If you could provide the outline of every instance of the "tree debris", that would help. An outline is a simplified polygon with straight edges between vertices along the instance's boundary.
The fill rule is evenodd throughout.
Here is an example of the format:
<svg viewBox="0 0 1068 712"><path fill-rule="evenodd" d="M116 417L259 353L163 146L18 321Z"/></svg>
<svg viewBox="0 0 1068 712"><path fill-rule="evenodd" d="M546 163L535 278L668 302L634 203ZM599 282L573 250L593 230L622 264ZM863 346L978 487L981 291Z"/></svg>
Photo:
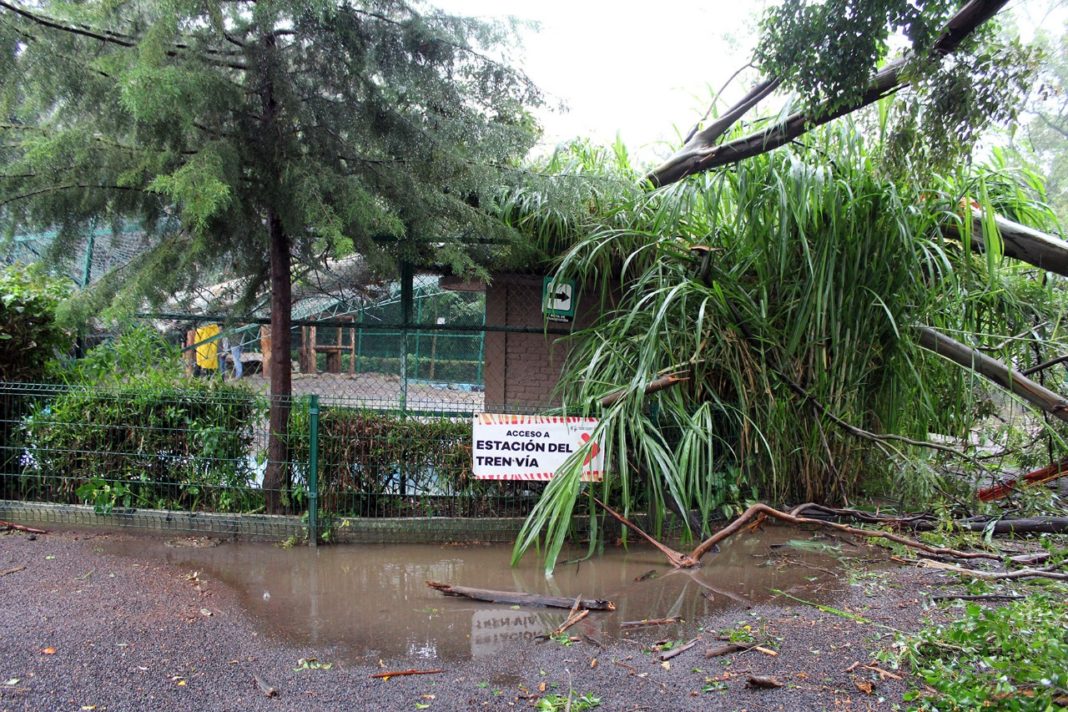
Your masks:
<svg viewBox="0 0 1068 712"><path fill-rule="evenodd" d="M692 648L701 640L701 636L697 636L686 643L668 650L661 652L659 657L661 661L667 661L672 659Z"/></svg>
<svg viewBox="0 0 1068 712"><path fill-rule="evenodd" d="M387 680L393 677L418 675L439 674L445 671L442 669L407 669L407 670L376 673L370 675L369 677L372 678Z"/></svg>
<svg viewBox="0 0 1068 712"><path fill-rule="evenodd" d="M771 676L749 675L747 678L747 687L762 689L769 689L780 688L784 686L782 682Z"/></svg>
<svg viewBox="0 0 1068 712"><path fill-rule="evenodd" d="M46 530L39 529L11 522L0 520L0 528L7 530L11 530L20 531L33 534L48 534Z"/></svg>
<svg viewBox="0 0 1068 712"><path fill-rule="evenodd" d="M462 597L493 603L502 603L514 605L542 606L568 609L572 607L574 599L565 597L544 595L520 592L490 590L466 587L431 581L426 581L427 586L435 589L446 595ZM611 611L615 611L615 605L612 601L597 599L580 599L580 607L585 609Z"/></svg>
<svg viewBox="0 0 1068 712"><path fill-rule="evenodd" d="M267 698L274 698L279 696L278 690L274 687L270 685L257 673L253 673L253 678L256 685Z"/></svg>
<svg viewBox="0 0 1068 712"><path fill-rule="evenodd" d="M26 566L22 565L24 566L19 566L0 571L0 577L4 577L4 576L18 572L26 569Z"/></svg>

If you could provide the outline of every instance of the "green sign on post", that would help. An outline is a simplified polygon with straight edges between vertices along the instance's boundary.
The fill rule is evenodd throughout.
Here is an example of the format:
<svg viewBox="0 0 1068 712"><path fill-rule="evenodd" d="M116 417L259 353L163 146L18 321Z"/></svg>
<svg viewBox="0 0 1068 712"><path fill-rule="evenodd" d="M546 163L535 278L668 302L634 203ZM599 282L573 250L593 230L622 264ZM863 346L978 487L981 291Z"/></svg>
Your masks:
<svg viewBox="0 0 1068 712"><path fill-rule="evenodd" d="M576 311L577 287L575 280L555 280L550 276L546 276L543 281L542 302L542 311L550 321L569 322L573 320Z"/></svg>

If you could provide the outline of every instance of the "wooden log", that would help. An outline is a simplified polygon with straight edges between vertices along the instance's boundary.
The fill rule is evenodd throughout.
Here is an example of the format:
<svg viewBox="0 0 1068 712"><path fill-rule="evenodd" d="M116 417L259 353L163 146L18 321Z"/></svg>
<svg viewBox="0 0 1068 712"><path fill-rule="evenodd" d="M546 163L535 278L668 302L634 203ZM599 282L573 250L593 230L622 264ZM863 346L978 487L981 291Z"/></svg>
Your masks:
<svg viewBox="0 0 1068 712"><path fill-rule="evenodd" d="M466 587L431 581L426 581L427 586L435 589L446 595L455 596L493 603L549 607L571 609L575 599L565 597L544 595L520 592L490 590ZM615 605L612 601L597 599L580 599L580 608L594 610L615 611Z"/></svg>
<svg viewBox="0 0 1068 712"><path fill-rule="evenodd" d="M928 559L922 559L917 563L917 567L954 572L973 578L987 580L1011 580L1029 578L1046 578L1054 580L1068 580L1068 573L1055 571L1049 568L1038 569L1028 568L1011 571L982 571L970 569L952 564Z"/></svg>
<svg viewBox="0 0 1068 712"><path fill-rule="evenodd" d="M796 517L798 513L803 513L808 517L825 521L858 521L914 531L932 531L941 525L930 515L924 514L904 517L884 516L848 509L839 509L809 504L791 510L790 514ZM1001 519L979 518L954 521L950 523L954 529L962 531L985 532L989 528L992 534L997 535L1033 533L1068 533L1068 517L1033 517L1016 519Z"/></svg>
<svg viewBox="0 0 1068 712"><path fill-rule="evenodd" d="M1003 363L928 327L919 327L919 345L981 375L996 384L1006 389L1042 410L1068 423L1068 400L1058 394L1031 380L1018 371L1010 368Z"/></svg>

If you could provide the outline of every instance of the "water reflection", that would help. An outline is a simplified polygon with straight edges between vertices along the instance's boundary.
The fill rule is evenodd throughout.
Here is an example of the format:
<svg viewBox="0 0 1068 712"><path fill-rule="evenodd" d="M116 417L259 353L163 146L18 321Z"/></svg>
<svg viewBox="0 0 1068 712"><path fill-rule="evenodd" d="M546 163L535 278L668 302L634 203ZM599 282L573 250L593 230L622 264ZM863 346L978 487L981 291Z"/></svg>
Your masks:
<svg viewBox="0 0 1068 712"><path fill-rule="evenodd" d="M689 622L727 607L749 604L769 597L773 588L824 601L834 593L836 560L821 553L775 547L792 538L808 538L808 534L782 528L770 528L761 535L735 538L698 570L673 572L658 553L646 548L615 549L583 562L559 566L554 576L546 578L534 557L529 557L516 568L509 567L510 550L507 546L365 545L284 549L266 544L234 543L208 548L173 547L161 542L117 540L110 544L116 552L138 557L159 559L221 581L239 591L245 606L267 633L300 644L338 648L338 654L356 660L402 658L438 660L495 656L513 640L529 639L552 630L565 619L568 611L509 607L444 596L424 585L427 579L472 587L610 599L618 606L615 613L594 612L571 631L601 640L620 635L620 621L678 616ZM675 635L671 627L655 629L657 635Z"/></svg>

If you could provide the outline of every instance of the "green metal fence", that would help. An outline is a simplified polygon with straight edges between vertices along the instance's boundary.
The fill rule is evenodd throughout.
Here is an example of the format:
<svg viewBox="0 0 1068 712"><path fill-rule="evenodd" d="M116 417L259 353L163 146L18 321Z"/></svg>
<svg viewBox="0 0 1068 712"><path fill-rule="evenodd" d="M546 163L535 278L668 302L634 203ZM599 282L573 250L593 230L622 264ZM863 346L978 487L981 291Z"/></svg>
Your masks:
<svg viewBox="0 0 1068 712"><path fill-rule="evenodd" d="M274 463L266 460L269 397L229 382L190 379L178 385L94 388L0 382L0 501L91 505L102 518L147 511L202 515L239 529L238 522L263 514L269 492L263 485L268 468L276 465L283 474L281 485L273 490L287 514L303 515L309 541L313 543L341 517L426 519L437 517L502 517L528 514L542 485L522 482L481 482L470 477L471 415L458 412L382 410L356 398L321 404L317 393L283 402L291 408L287 461Z"/></svg>

